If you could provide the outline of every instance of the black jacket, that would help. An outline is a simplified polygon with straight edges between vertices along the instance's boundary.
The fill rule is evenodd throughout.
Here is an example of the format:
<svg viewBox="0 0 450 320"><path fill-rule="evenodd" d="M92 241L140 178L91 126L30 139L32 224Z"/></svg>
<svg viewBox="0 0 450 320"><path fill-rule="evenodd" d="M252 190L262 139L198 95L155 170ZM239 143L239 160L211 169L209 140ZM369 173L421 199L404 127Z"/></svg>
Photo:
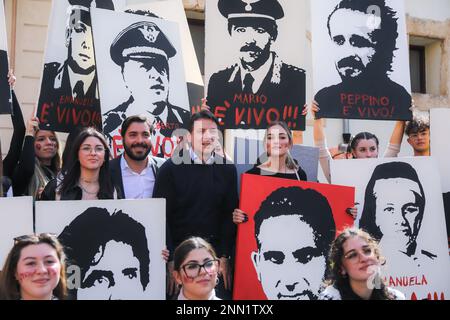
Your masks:
<svg viewBox="0 0 450 320"><path fill-rule="evenodd" d="M57 179L52 179L46 186L43 191L39 200L56 200ZM78 186L74 186L66 192L61 194L60 200L82 200L82 189ZM114 199L114 194L107 193L100 189L98 195L98 199L101 200L110 199Z"/></svg>
<svg viewBox="0 0 450 320"><path fill-rule="evenodd" d="M219 256L231 256L235 242L236 227L232 220L232 212L238 206L237 183L237 174L235 165L228 163L221 157L217 156L214 164L192 164L187 161L181 164L175 164L173 158L166 161L161 168L156 179L153 195L154 198L166 198L167 236L166 243L171 253L176 246L189 237L198 236L205 238L213 245Z"/></svg>

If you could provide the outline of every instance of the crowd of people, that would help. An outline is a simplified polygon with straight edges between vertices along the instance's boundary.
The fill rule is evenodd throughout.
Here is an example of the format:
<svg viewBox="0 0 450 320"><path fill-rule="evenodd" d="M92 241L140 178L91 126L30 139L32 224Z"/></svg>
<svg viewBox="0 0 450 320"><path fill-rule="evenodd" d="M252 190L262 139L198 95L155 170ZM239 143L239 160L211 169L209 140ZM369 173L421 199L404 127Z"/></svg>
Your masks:
<svg viewBox="0 0 450 320"><path fill-rule="evenodd" d="M31 196L36 200L79 200L165 198L167 222L167 251L164 255L167 262L167 299L231 299L234 251L236 238L236 224L248 222L248 215L239 209L236 168L218 148L219 123L206 106L199 112L192 115L188 134L177 153L167 160L151 156L153 126L149 124L145 116L137 115L129 117L123 122L121 130L124 147L124 154L112 160L104 134L93 127L78 129L69 138L64 150L64 158L60 158L60 144L56 132L39 129L39 120L33 116L24 127L19 104L14 98L14 133L9 152L5 160L3 183L5 196ZM1 299L66 299L67 295L65 254L63 246L53 234L35 234L14 239L14 246L7 258L1 273L0 284ZM367 281L371 268L384 263L376 239L362 230L350 229L344 231L334 240L329 249L327 265L331 270L324 282L324 289L318 299L404 299L402 293L383 285L377 289L367 288ZM265 156L246 173L303 181L307 175L290 153L293 143L292 133L284 122L274 122L268 126L264 138ZM429 127L421 123L412 122L405 124L398 121L385 156L397 156L404 129L415 155L429 155ZM378 158L379 140L373 133L361 132L354 137L349 145L347 158ZM321 118L314 121L314 140L320 151L320 160L325 176L329 178L329 154ZM313 114L320 109L314 101L310 107ZM356 218L356 208L348 208L347 213Z"/></svg>

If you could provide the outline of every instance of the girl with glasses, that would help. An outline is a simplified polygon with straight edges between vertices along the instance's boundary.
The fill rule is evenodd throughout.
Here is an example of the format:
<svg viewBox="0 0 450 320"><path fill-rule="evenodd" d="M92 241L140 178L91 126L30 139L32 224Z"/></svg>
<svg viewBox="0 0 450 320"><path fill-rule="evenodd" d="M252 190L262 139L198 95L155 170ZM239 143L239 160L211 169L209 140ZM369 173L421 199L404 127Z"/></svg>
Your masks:
<svg viewBox="0 0 450 320"><path fill-rule="evenodd" d="M332 243L328 258L328 277L325 283L326 287L319 296L319 300L405 300L404 294L397 290L387 287L383 282L379 270L385 261L381 254L377 241L370 235L361 229L349 228L343 231Z"/></svg>
<svg viewBox="0 0 450 320"><path fill-rule="evenodd" d="M111 181L109 174L108 165L110 155L107 143L103 134L92 128L85 128L79 133L72 146L66 169L58 179L54 179L48 183L43 192L40 200L85 200L108 199L116 198L116 193Z"/></svg>
<svg viewBox="0 0 450 320"><path fill-rule="evenodd" d="M177 283L181 288L180 292L178 296L178 300L221 300L215 296L215 287L218 283L219 261L213 248L210 243L199 237L192 237L182 242L174 251L174 270L173 275Z"/></svg>
<svg viewBox="0 0 450 320"><path fill-rule="evenodd" d="M13 247L8 255L0 275L0 300L50 300L65 299L66 293L65 258L62 246L55 236L48 234L40 234L38 235L31 235L15 238L15 242Z"/></svg>

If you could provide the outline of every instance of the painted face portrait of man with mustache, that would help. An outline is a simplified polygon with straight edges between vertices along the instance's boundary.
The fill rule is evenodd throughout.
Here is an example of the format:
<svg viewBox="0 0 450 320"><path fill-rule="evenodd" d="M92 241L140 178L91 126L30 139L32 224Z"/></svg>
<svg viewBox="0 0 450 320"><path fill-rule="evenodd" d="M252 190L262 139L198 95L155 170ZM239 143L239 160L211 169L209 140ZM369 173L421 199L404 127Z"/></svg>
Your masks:
<svg viewBox="0 0 450 320"><path fill-rule="evenodd" d="M257 19L241 18L239 19L230 19L229 24L229 32L236 44L239 53L238 56L243 68L250 71L260 68L270 57L270 50L272 43L276 40L277 34L277 26L275 22L267 19Z"/></svg>

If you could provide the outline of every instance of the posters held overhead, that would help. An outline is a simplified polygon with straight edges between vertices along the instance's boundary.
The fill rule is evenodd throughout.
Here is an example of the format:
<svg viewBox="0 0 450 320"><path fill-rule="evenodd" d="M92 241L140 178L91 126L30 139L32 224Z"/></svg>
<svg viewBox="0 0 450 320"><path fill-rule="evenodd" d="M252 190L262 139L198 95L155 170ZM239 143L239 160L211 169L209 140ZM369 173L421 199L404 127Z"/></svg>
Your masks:
<svg viewBox="0 0 450 320"><path fill-rule="evenodd" d="M329 1L311 1L313 62L315 99L321 108L316 117L385 120L408 120L412 118L411 105L411 95L409 65L409 48L407 40L404 0L329 0Z"/></svg>
<svg viewBox="0 0 450 320"><path fill-rule="evenodd" d="M181 36L181 44L183 56L183 60L189 99L189 105L191 110L200 104L201 100L204 96L204 88L202 75L198 61L191 33L183 3L183 0L166 0L162 1L154 0L141 3L131 4L127 3L127 12L131 11L132 12L150 12L163 19L178 23Z"/></svg>
<svg viewBox="0 0 450 320"><path fill-rule="evenodd" d="M101 119L100 103L98 91L98 83L92 38L92 28L90 12L91 6L111 10L124 10L125 0L62 0L53 2L47 37L47 42L44 61L44 67L36 116L40 119L40 129L69 132L75 127L86 126L94 126L101 131Z"/></svg>
<svg viewBox="0 0 450 320"><path fill-rule="evenodd" d="M103 57L97 61L97 70L102 109L103 123L103 130L109 141L114 156L121 152L122 146L120 131L123 120L132 115L142 114L148 117L155 129L155 134L153 138L153 154L168 157L173 153L178 138L173 134L177 129L184 128L188 124L190 117L188 98L185 78L179 28L177 23L157 18L131 13L121 13L99 9L91 9L94 40L96 56ZM109 21L116 21L113 25Z"/></svg>
<svg viewBox="0 0 450 320"><path fill-rule="evenodd" d="M298 52L304 52L306 41L304 19L304 1L270 0L249 1L245 0L209 0L206 9L206 61L207 97L209 105L223 127L232 129L241 128L246 129L251 128L264 129L268 123L279 120L285 121L291 129L305 130L305 117L301 115L305 99L305 90L306 75L303 69L304 59Z"/></svg>

